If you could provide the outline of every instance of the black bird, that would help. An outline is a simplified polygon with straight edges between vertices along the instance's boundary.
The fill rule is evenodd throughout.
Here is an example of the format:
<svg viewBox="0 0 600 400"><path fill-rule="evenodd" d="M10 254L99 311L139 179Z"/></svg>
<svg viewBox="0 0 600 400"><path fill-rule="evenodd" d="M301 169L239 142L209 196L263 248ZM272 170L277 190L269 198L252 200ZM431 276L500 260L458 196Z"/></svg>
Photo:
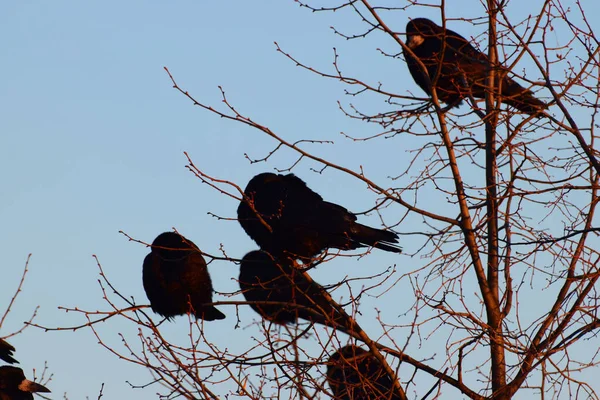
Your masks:
<svg viewBox="0 0 600 400"><path fill-rule="evenodd" d="M26 379L22 369L11 366L0 366L0 400L33 400L34 398L31 392L49 392L51 391L42 385Z"/></svg>
<svg viewBox="0 0 600 400"><path fill-rule="evenodd" d="M268 253L256 250L245 255L240 266L239 284L245 298L253 309L265 319L272 322L283 325L297 322L298 318L333 327L344 331L348 331L345 327L343 315L335 309L329 301L324 288L312 280L307 273L294 267L291 259L275 259Z"/></svg>
<svg viewBox="0 0 600 400"><path fill-rule="evenodd" d="M463 37L450 29L446 29L425 18L417 18L408 22L406 29L407 40L406 44L427 69L426 74L415 58L407 50L403 49L410 73L415 81L427 94L431 96L427 76L435 87L438 98L442 101L452 106L459 105L463 99L471 95L476 98L484 98L488 89L487 78L490 70L493 66L486 55L475 48ZM501 82L497 82L496 87L501 86L501 101L527 114L534 114L548 108L547 104L536 98L530 90L524 88L508 76L504 67L497 65L497 74L504 76Z"/></svg>
<svg viewBox="0 0 600 400"><path fill-rule="evenodd" d="M176 233L166 232L159 235L152 244L152 250L145 258L143 266L143 285L153 311L170 319L178 315L184 315L190 311L190 304L196 317L208 321L224 319L225 315L213 306L206 303L212 303L212 295L213 289L206 263L197 246L191 241Z"/></svg>
<svg viewBox="0 0 600 400"><path fill-rule="evenodd" d="M18 363L18 361L12 357L15 350L15 348L3 339L0 339L0 359L10 364Z"/></svg>
<svg viewBox="0 0 600 400"><path fill-rule="evenodd" d="M308 188L304 181L292 174L262 173L251 179L244 192L246 199L242 200L237 211L239 222L248 235L264 250L274 255L285 255L308 260L328 248L347 250L368 246L372 246L383 250L400 253L402 249L397 246L398 236L393 232L376 229L357 223L357 217L342 206L325 201L320 195Z"/></svg>
<svg viewBox="0 0 600 400"><path fill-rule="evenodd" d="M372 400L376 399L387 400L403 400L407 397L393 386L396 378L389 375L378 360L368 352L354 345L349 345L343 347L330 357L327 367L327 380L336 400Z"/></svg>

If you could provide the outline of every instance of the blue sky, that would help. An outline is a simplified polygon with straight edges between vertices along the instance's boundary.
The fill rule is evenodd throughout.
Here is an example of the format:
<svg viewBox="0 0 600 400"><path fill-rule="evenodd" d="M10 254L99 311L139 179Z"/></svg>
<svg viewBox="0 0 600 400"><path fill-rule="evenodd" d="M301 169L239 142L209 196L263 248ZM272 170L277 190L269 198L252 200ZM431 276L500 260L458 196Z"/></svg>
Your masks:
<svg viewBox="0 0 600 400"><path fill-rule="evenodd" d="M233 218L237 204L202 183L186 170L185 150L205 173L243 185L255 174L288 166L296 159L293 153L280 151L268 163L250 164L243 156L263 157L276 143L259 132L219 118L198 108L174 89L163 67L167 66L180 85L201 101L221 107L219 84L239 110L291 141L302 139L335 140L335 145L308 146L311 150L357 171L361 166L375 178L394 186L386 177L399 174L410 138L357 143L342 138L341 131L362 137L375 132L374 127L349 120L340 112L337 101L349 102L342 84L314 76L276 52L274 41L309 65L330 70L335 46L344 72L382 84L392 92L422 96L401 60L382 57L377 48L398 52L388 37L349 42L332 33L331 24L352 32L360 21L350 13L312 13L291 1L143 2L7 1L0 4L0 41L4 54L0 69L0 168L3 174L0 189L0 242L4 244L0 285L0 311L10 300L29 252L33 254L23 292L0 333L13 332L40 305L36 322L48 326L71 326L84 322L79 316L56 309L59 305L93 310L106 308L97 284L96 254L114 285L141 304L147 304L141 281L141 267L147 248L127 240L119 231L149 243L158 233L176 228L208 253L217 253L221 244L236 258L256 247L235 221L218 221L206 212ZM98 345L90 330L55 333L31 328L9 341L17 347L17 357L28 374L47 361L55 379L49 384L55 398L95 398L103 381L106 398L144 399L161 390L158 386L133 391L125 381L142 385L151 379L146 370L119 360ZM376 198L361 183L333 170L320 175L310 171L318 165L305 161L293 170L328 200L337 202L356 212L368 209ZM403 243L408 253L401 256L375 253L360 260L343 260L315 272L316 281L334 283L343 275L378 273L393 265L419 266L419 257L411 257L419 241ZM230 317L205 328L217 343L233 343L243 347L250 328L235 330L234 308L221 307ZM233 263L216 262L210 265L214 287L221 292L235 292L238 269ZM102 328L108 340L118 344L117 332L131 332L124 321L112 320ZM404 306L367 299L364 308L378 306L393 317ZM397 12L397 18L388 23L401 32L409 18L423 15ZM367 98L350 100L375 111L384 103ZM465 35L482 33L464 23L455 29ZM184 318L165 328L169 333L186 327ZM248 326L257 316L244 309L242 326ZM455 16L482 11L476 7L453 11ZM380 223L376 215L360 218L374 226ZM424 206L440 200L424 198Z"/></svg>

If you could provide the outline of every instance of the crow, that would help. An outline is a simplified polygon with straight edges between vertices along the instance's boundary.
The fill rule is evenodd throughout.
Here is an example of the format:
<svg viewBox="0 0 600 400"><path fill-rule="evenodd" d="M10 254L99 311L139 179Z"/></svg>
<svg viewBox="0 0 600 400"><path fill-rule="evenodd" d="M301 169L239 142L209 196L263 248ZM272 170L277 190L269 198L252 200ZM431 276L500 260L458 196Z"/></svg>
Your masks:
<svg viewBox="0 0 600 400"><path fill-rule="evenodd" d="M18 363L18 361L12 357L15 350L15 348L3 339L0 339L0 359L10 364Z"/></svg>
<svg viewBox="0 0 600 400"><path fill-rule="evenodd" d="M208 303L212 303L212 295L213 289L206 263L197 246L191 241L176 233L166 232L159 235L153 242L151 251L145 258L143 265L143 285L153 311L168 319L191 312L198 318L208 321L224 319L225 315Z"/></svg>
<svg viewBox="0 0 600 400"><path fill-rule="evenodd" d="M397 378L390 376L376 358L368 352L354 345L349 345L343 347L331 356L327 365L327 380L336 400L402 400L407 397L394 386L394 382Z"/></svg>
<svg viewBox="0 0 600 400"><path fill-rule="evenodd" d="M484 98L488 90L487 79L490 69L497 68L497 76L502 76L502 81L496 82L496 87L501 87L501 101L527 114L535 114L548 108L547 104L536 98L530 90L524 88L508 76L505 68L499 65L493 66L486 55L475 48L463 37L450 29L446 29L425 18L417 18L408 22L406 29L406 46L412 50L416 58L405 49L403 51L410 72L414 80L431 97L431 92L428 81L435 86L437 95L440 100L451 106L459 106L463 99L471 95L476 98ZM426 73L422 68L417 59L426 67Z"/></svg>
<svg viewBox="0 0 600 400"><path fill-rule="evenodd" d="M344 250L351 250L367 246L371 246L387 251L401 253L401 248L397 246L398 236L393 232L376 229L357 223L357 217L342 206L325 201L320 195L308 188L304 181L292 174L261 173L251 179L244 191L244 197L237 210L238 219L245 232L258 244L261 249L278 256L283 255L305 260L317 255L327 248L334 248Z"/></svg>
<svg viewBox="0 0 600 400"><path fill-rule="evenodd" d="M327 295L324 288L312 280L307 273L294 267L292 259L276 259L266 252L256 250L244 255L240 267L239 283L243 294L251 307L266 320L283 325L297 322L298 318L328 326L347 332L347 326L352 323L341 313L334 308Z"/></svg>
<svg viewBox="0 0 600 400"><path fill-rule="evenodd" d="M40 384L27 380L22 369L11 366L0 366L0 400L33 400L34 398L31 392L50 392L50 390Z"/></svg>

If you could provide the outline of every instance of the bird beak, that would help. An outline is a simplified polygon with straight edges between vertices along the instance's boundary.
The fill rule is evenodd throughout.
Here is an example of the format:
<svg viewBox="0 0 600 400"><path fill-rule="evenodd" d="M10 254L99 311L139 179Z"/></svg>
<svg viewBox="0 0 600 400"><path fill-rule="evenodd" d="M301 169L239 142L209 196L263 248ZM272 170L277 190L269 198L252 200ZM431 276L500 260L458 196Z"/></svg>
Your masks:
<svg viewBox="0 0 600 400"><path fill-rule="evenodd" d="M19 390L26 392L49 392L51 391L42 385L32 381L26 379L21 382L19 386L18 385Z"/></svg>
<svg viewBox="0 0 600 400"><path fill-rule="evenodd" d="M423 36L416 34L418 35L409 35L407 38L406 45L411 49L413 49L417 47L422 44L425 40Z"/></svg>

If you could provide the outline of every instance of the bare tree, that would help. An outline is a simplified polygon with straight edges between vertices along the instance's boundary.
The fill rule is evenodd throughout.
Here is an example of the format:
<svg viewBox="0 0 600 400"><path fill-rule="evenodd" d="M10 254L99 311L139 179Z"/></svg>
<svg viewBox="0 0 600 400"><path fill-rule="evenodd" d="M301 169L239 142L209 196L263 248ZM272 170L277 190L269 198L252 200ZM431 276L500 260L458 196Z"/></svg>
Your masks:
<svg viewBox="0 0 600 400"><path fill-rule="evenodd" d="M407 244L405 254L412 257L409 270L391 267L380 275L344 278L329 288L335 308L345 315L349 335L310 324L279 326L257 319L263 335L254 336L243 353L220 347L206 338L203 324L190 318L188 344L176 344L163 334L161 322L111 284L100 266L102 291L110 310L99 312L71 309L84 315L88 322L74 328L90 327L102 345L119 357L149 369L164 389L163 397L216 398L226 395L253 398L326 398L332 394L324 379L328 357L350 341L370 351L390 376L398 376L397 388L404 398L435 398L510 399L518 393L543 398L599 398L590 372L600 361L594 338L600 325L596 283L600 274L594 218L598 197L598 164L595 135L598 107L599 45L582 4L576 1L541 1L527 5L536 13L524 18L513 18L522 1L461 2L459 6L482 10L475 18L462 16L456 2L384 1L379 4L353 0L324 5L298 2L302 8L322 13L348 13L358 17L354 32L333 31L345 39L381 41L381 56L393 59L403 69L405 15L425 15L458 32L470 29L478 35L466 36L496 65L504 65L506 69L490 68L485 100L470 99L460 108L445 107L433 89L432 98L425 97L411 81L396 94L374 76L367 80L353 77L334 50L332 69L322 70L307 64L277 45L277 51L318 78L333 79L345 86L351 102L339 104L346 116L377 127L378 133L364 137L346 136L347 140L398 145L403 156L389 163L389 179L372 178L365 171L344 166L317 155L312 149L332 139L324 137L293 141L239 110L222 89L222 105L207 104L187 91L167 69L175 89L204 111L250 128L273 139L277 145L249 161L268 164L278 151L294 155L293 162L277 168L293 172L305 161L322 173L333 171L345 174L379 197L368 211L379 216L383 225L399 233ZM493 76L504 72L531 89L551 107L540 115L524 115L501 103ZM395 320L378 319L380 330L362 329L355 318L361 313L361 299L369 295L409 303ZM200 169L188 155L188 169L223 196L244 202L243 185ZM118 315L139 326L137 338L122 336L123 348L105 342L96 325ZM240 262L224 250L220 255L202 253L215 262ZM248 304L233 299L214 303L228 306L229 314ZM318 259L319 268L344 254L332 251ZM381 112L363 111L373 108L373 99L379 99ZM368 263L369 252L355 254ZM444 346L436 346L433 338L443 338ZM346 303L339 305L333 300L344 296ZM368 107L359 99L369 97Z"/></svg>

